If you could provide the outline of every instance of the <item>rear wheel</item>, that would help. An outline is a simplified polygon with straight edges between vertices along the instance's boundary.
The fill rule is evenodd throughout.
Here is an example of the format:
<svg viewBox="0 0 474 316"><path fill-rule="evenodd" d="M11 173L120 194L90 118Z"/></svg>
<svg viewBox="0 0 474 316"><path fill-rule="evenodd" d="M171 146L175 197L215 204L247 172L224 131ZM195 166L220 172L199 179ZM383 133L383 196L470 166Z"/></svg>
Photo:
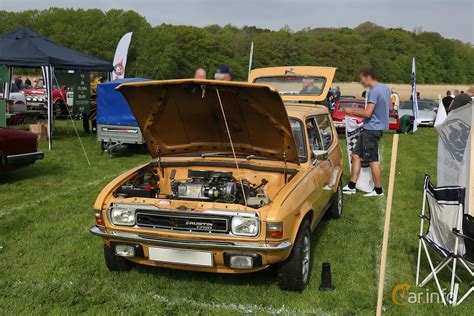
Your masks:
<svg viewBox="0 0 474 316"><path fill-rule="evenodd" d="M311 270L311 245L310 222L307 218L300 227L292 250L287 260L280 264L278 272L278 280L281 289L291 291L303 291L309 282Z"/></svg>
<svg viewBox="0 0 474 316"><path fill-rule="evenodd" d="M338 219L341 217L343 209L343 200L342 185L342 181L340 180L336 191L333 196L331 203L331 205L329 208L327 212L327 216L332 219Z"/></svg>
<svg viewBox="0 0 474 316"><path fill-rule="evenodd" d="M121 257L115 255L115 251L113 247L111 247L104 245L104 257L106 264L107 268L111 271L127 271L131 270L132 266L132 262L129 261Z"/></svg>

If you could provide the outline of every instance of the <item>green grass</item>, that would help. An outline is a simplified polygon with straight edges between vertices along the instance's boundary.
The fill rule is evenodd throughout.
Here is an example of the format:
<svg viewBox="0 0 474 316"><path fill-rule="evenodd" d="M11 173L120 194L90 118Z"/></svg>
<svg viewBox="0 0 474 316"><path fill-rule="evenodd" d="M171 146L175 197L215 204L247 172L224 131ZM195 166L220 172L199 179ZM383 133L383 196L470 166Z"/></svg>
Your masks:
<svg viewBox="0 0 474 316"><path fill-rule="evenodd" d="M87 165L71 125L61 120L57 125L53 151L48 152L44 143L45 159L32 166L8 174L0 180L0 314L74 314L78 313L99 314L232 314L245 313L258 314L281 313L344 314L373 315L376 303L378 271L386 199L366 199L359 195L346 198L343 218L336 221L323 221L313 235L313 272L309 286L303 293L287 293L279 289L274 268L248 275L224 275L171 270L141 266L124 273L109 273L105 266L102 253L102 241L88 232L94 221L92 205L101 188L116 176L132 167L149 160L145 153L138 151L134 155L115 157L101 154L98 144L93 136L82 136L92 164ZM419 210L421 204L423 174L436 175L436 134L434 130L422 129L415 135L401 135L400 140L386 280L384 307L387 314L428 315L448 313L471 315L474 297L455 309L435 304L409 304L402 306L394 305L391 300L391 290L398 283L414 284ZM331 263L335 292L319 292L321 265L325 260ZM386 184L388 178L392 133L383 137L381 148ZM434 292L435 287L431 283L428 288Z"/></svg>

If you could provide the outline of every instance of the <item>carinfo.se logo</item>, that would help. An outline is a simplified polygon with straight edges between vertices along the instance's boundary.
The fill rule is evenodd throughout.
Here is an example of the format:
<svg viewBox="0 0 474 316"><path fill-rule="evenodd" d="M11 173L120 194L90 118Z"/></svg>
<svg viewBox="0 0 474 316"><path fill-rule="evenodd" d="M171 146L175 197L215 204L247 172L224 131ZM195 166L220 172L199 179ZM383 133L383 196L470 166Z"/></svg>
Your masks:
<svg viewBox="0 0 474 316"><path fill-rule="evenodd" d="M395 286L392 291L392 302L397 305L418 304L422 304L441 303L442 299L439 293L431 291L428 288L417 292L413 290L411 285L402 283ZM443 289L443 295L447 294L444 292L446 290Z"/></svg>

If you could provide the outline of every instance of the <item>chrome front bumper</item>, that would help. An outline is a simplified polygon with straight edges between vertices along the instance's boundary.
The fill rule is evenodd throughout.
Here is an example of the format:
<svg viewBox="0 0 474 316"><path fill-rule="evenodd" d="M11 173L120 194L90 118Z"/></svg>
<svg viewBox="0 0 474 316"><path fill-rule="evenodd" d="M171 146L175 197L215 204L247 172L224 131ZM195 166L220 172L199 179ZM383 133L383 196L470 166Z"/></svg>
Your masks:
<svg viewBox="0 0 474 316"><path fill-rule="evenodd" d="M245 251L264 252L274 252L286 250L292 246L291 242L285 241L275 245L260 243L242 242L208 241L179 239L173 239L144 235L140 235L132 233L113 231L109 232L102 230L97 226L93 226L90 230L91 233L97 236L110 239L128 241L153 245L188 248L221 249L241 250Z"/></svg>
<svg viewBox="0 0 474 316"><path fill-rule="evenodd" d="M27 163L37 161L35 160L43 159L45 154L41 151L37 151L35 152L26 153L22 154L10 155L6 157L9 164Z"/></svg>

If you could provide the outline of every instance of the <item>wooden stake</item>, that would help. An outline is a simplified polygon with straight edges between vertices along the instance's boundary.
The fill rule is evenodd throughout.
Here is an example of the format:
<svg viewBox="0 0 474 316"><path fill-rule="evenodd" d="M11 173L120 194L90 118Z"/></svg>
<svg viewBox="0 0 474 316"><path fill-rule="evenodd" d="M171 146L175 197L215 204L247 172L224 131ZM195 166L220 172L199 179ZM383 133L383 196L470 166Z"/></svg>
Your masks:
<svg viewBox="0 0 474 316"><path fill-rule="evenodd" d="M378 293L376 313L377 316L381 316L382 312L382 308L384 288L384 282L386 263L388 246L391 212L393 196L395 175L396 165L398 146L399 135L394 133L392 144L392 148L391 161L389 181L387 199L385 219L384 228L381 258L380 270L378 288Z"/></svg>

